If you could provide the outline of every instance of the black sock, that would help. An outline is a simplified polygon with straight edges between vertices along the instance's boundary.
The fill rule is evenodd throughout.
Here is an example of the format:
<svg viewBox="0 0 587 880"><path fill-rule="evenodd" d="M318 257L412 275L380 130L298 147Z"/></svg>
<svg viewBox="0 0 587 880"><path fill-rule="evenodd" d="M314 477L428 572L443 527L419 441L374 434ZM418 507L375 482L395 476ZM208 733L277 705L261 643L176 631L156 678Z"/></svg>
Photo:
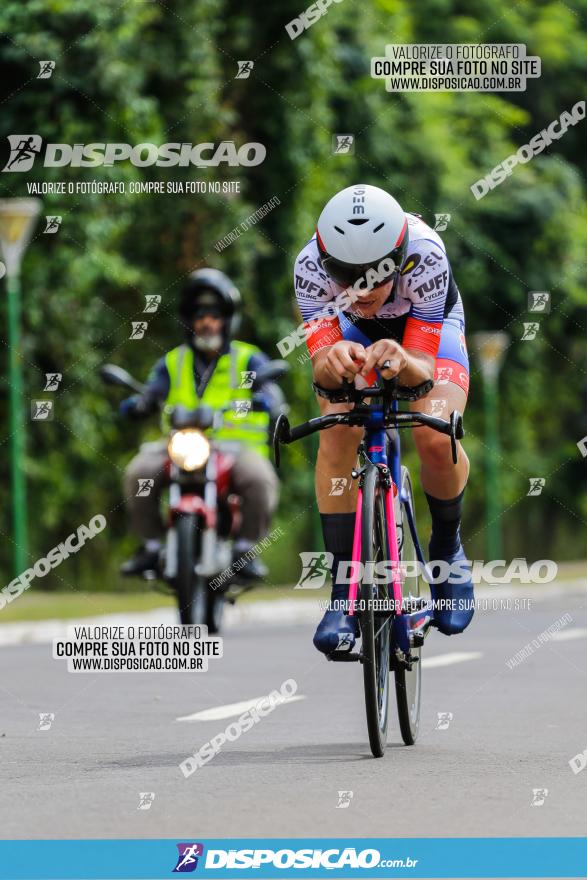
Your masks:
<svg viewBox="0 0 587 880"><path fill-rule="evenodd" d="M325 547L326 551L333 554L332 575L332 599L347 599L349 583L336 584L337 573L340 569L340 563L347 562L352 559L352 552L354 533L355 513L347 513L343 514L320 514Z"/></svg>
<svg viewBox="0 0 587 880"><path fill-rule="evenodd" d="M429 550L430 560L441 559L456 552L460 542L460 526L462 513L464 490L456 498L447 500L437 499L425 493L432 519L432 531Z"/></svg>

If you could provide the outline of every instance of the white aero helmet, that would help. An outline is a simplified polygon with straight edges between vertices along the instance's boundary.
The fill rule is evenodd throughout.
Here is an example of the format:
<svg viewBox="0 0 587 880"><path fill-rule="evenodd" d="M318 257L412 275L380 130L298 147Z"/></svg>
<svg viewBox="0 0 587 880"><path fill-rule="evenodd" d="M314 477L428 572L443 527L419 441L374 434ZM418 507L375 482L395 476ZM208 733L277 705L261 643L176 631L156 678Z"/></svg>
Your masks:
<svg viewBox="0 0 587 880"><path fill-rule="evenodd" d="M319 218L317 226L317 241L324 269L333 280L344 287L351 286L370 270L381 272L380 284L384 284L393 278L405 259L408 245L408 227L406 215L397 201L381 188L364 184L358 184L343 189L328 201Z"/></svg>

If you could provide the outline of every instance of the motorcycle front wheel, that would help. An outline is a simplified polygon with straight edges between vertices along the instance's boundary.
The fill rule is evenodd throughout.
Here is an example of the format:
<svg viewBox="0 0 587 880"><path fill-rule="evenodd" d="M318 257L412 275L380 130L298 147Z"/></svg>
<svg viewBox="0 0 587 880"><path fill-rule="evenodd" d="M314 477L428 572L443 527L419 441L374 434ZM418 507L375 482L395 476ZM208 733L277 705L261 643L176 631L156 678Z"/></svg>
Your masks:
<svg viewBox="0 0 587 880"><path fill-rule="evenodd" d="M207 581L201 576L196 574L198 530L198 521L196 516L189 514L180 516L176 522L178 562L177 566L176 589L180 620L181 624L197 624L202 625L207 623Z"/></svg>
<svg viewBox="0 0 587 880"><path fill-rule="evenodd" d="M225 602L224 595L215 591L208 587L207 602L207 617L206 621L208 628L208 634L215 634L219 633L221 628L224 614L224 608Z"/></svg>

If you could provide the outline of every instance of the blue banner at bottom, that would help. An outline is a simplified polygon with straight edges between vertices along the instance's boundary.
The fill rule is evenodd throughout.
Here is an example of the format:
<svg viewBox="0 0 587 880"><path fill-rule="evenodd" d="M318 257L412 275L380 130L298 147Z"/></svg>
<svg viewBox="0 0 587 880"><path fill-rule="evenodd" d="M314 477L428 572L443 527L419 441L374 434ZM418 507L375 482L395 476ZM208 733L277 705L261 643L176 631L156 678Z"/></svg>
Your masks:
<svg viewBox="0 0 587 880"><path fill-rule="evenodd" d="M411 838L303 839L290 838L226 839L184 839L174 840L36 840L0 841L0 880L166 880L181 874L211 878L329 877L333 879L350 877L395 878L549 878L587 877L587 838L473 838L433 839Z"/></svg>

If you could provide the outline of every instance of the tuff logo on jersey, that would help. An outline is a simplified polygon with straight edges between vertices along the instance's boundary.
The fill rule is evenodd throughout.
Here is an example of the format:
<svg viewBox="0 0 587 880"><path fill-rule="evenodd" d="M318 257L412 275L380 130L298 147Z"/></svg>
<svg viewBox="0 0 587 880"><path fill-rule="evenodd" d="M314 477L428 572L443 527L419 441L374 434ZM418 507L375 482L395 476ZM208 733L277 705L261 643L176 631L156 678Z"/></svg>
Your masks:
<svg viewBox="0 0 587 880"><path fill-rule="evenodd" d="M295 278L296 282L296 289L300 291L305 291L308 293L315 293L319 296L326 296L326 291L320 285L300 275L296 274Z"/></svg>
<svg viewBox="0 0 587 880"><path fill-rule="evenodd" d="M426 292L427 293L440 290L446 285L448 278L448 272L445 270L428 281L413 290L422 298Z"/></svg>

